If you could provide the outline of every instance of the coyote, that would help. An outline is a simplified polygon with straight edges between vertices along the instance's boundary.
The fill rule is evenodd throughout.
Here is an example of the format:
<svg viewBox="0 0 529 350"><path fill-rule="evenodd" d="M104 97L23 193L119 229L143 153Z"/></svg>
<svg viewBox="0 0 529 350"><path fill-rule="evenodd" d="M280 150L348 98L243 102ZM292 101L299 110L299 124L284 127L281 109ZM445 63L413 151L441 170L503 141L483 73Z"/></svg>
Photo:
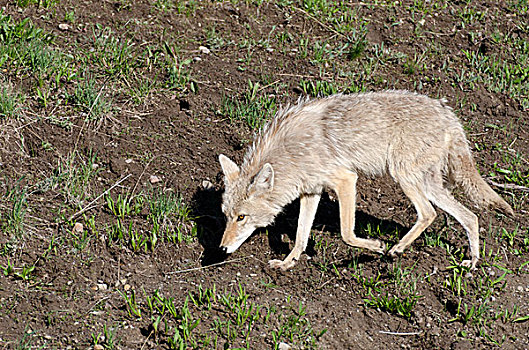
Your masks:
<svg viewBox="0 0 529 350"><path fill-rule="evenodd" d="M268 226L285 205L300 197L300 211L294 248L284 260L269 260L270 267L286 270L292 268L307 245L313 221L322 191L326 189L333 189L339 201L340 224L342 239L350 246L364 248L383 254L386 246L378 240L359 238L354 234L357 173L362 173L368 176L378 176L387 172L401 187L417 211L417 222L401 240L388 251L390 255L401 253L431 224L436 216L432 203L454 217L467 231L470 248L470 260L463 261L462 265L475 268L480 256L478 218L450 194L451 185L459 185L478 207L491 207L509 215L514 215L512 208L486 184L477 171L461 124L446 102L406 91L385 91L381 92L345 95L339 94L325 98L312 100L306 99L278 111L275 117L259 131L252 145L248 150L241 167L220 153L219 159L224 175L225 189L222 208L227 220L226 229L220 245L225 252L232 253L258 228Z"/></svg>

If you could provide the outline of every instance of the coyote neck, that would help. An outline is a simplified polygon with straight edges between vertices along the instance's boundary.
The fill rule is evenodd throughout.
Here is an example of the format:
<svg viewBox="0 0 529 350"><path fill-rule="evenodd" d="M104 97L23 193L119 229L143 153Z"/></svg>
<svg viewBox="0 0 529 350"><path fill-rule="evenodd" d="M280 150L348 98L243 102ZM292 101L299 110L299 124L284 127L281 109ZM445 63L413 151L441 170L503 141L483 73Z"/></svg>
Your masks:
<svg viewBox="0 0 529 350"><path fill-rule="evenodd" d="M266 195L266 199L279 213L284 206L290 203L300 196L301 194L306 192L307 183L304 183L304 174L300 171L291 171L297 168L297 164L290 162L287 169L283 163L277 160L270 163L274 169L275 177L273 189ZM242 174L246 174L249 184L251 181L266 162L258 162L252 169L253 171L244 171L246 170L251 170L242 168Z"/></svg>
<svg viewBox="0 0 529 350"><path fill-rule="evenodd" d="M274 170L275 178L273 189L267 196L278 212L285 206L303 194L320 194L326 182L326 175L322 173L322 169L329 166L328 161L332 158L330 146L326 139L322 117L325 107L318 101L311 101L305 100L295 106L288 107L278 112L275 118L260 131L245 155L241 173L247 174L248 183L251 183L252 179L268 162Z"/></svg>

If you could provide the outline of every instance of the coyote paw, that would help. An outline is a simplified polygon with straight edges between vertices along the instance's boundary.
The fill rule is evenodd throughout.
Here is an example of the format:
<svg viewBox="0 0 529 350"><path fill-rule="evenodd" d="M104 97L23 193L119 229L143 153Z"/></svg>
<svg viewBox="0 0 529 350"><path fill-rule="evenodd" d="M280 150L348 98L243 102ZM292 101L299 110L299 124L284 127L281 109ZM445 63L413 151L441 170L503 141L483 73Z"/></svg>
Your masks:
<svg viewBox="0 0 529 350"><path fill-rule="evenodd" d="M464 267L472 269L470 270L474 270L476 269L477 261L478 263L478 258L473 258L470 260L464 260L461 262L461 266Z"/></svg>
<svg viewBox="0 0 529 350"><path fill-rule="evenodd" d="M386 250L386 244L384 242L378 241L379 245L379 247L373 250L376 252L382 254L384 254Z"/></svg>
<svg viewBox="0 0 529 350"><path fill-rule="evenodd" d="M401 254L403 252L404 248L398 244L394 246L389 250L388 255L395 257L397 254Z"/></svg>
<svg viewBox="0 0 529 350"><path fill-rule="evenodd" d="M286 261L288 260L282 261L283 260L273 259L275 260L270 260L269 263L270 268L277 269L281 269L282 271L286 271L291 268L295 265L295 261L294 260Z"/></svg>

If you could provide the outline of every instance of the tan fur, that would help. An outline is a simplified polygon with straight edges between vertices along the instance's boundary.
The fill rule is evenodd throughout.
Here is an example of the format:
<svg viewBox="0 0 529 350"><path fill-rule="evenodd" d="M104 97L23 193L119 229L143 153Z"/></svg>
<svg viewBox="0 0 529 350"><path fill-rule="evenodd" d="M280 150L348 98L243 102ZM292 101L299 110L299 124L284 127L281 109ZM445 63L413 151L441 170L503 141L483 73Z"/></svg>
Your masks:
<svg viewBox="0 0 529 350"><path fill-rule="evenodd" d="M479 257L478 217L453 198L448 189L453 184L461 186L467 195L480 207L492 207L513 216L512 208L485 183L477 171L461 124L450 108L443 101L404 91L384 91L386 92L331 96L323 99L301 101L296 105L279 111L269 124L258 133L240 168L224 155L218 157L225 176L225 190L222 207L227 219L227 227L220 246L230 253L237 249L256 228L269 225L285 205L300 196L300 212L294 250L283 260L270 260L270 266L286 270L292 267L306 248L321 192L325 189L334 189L339 200L342 237L347 244L383 253L385 249L384 244L377 240L357 238L354 233L357 173L373 176L389 173L413 203L418 213L417 221L407 234L388 253L392 255L402 252L432 223L436 215L432 203L455 217L468 233L471 260L464 261L465 265L475 267Z"/></svg>

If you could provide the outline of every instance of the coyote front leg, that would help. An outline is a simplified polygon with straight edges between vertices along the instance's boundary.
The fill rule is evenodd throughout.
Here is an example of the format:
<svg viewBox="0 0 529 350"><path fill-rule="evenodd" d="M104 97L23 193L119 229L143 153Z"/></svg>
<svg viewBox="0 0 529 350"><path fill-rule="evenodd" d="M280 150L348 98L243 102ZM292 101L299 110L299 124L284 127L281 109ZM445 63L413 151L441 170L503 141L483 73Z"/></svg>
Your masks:
<svg viewBox="0 0 529 350"><path fill-rule="evenodd" d="M365 248L379 253L383 253L385 249L385 245L378 240L357 238L354 232L356 203L356 183L359 176L355 173L347 170L343 170L335 175L336 179L334 188L337 194L339 202L340 219L341 227L341 234L344 241L349 245L356 247Z"/></svg>
<svg viewBox="0 0 529 350"><path fill-rule="evenodd" d="M315 215L321 195L319 194L306 194L300 196L300 212L298 220L298 225L296 235L295 246L291 252L283 261L274 259L269 261L270 268L279 268L284 271L285 271L293 267L303 251L305 250L310 236L310 232Z"/></svg>

